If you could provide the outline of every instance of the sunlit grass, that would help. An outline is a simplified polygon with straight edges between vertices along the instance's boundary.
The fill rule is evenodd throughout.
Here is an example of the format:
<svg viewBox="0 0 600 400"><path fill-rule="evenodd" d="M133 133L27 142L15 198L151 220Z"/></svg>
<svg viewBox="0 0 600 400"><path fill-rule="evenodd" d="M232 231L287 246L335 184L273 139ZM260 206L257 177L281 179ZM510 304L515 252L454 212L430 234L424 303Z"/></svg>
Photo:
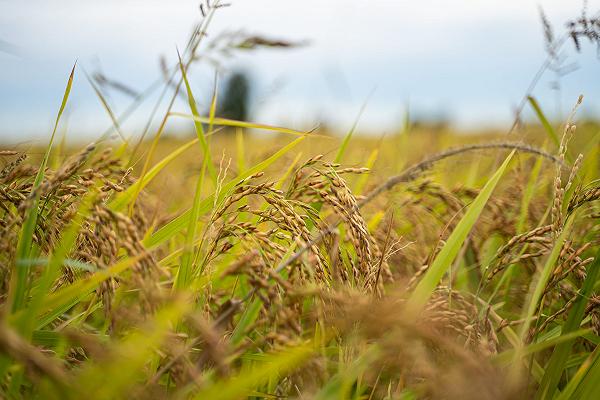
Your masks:
<svg viewBox="0 0 600 400"><path fill-rule="evenodd" d="M382 137L360 137L358 123L341 135L318 128L308 131L218 117L216 91L206 116L200 111L187 73L202 35L197 33L180 56L162 95L173 95L153 136L137 141L122 134L119 121L99 89L93 86L121 139L111 142L106 134L93 146L53 145L77 69L70 74L49 143L40 159L13 151L1 152L0 194L0 398L112 399L117 398L316 398L320 399L495 398L591 398L599 391L600 300L595 293L599 280L600 172L598 168L599 126L587 122L575 130L576 110L559 130L532 95L525 96L540 122L523 127L519 139L496 133L465 135L448 128L412 127L408 113L398 132ZM177 139L168 135L172 117L189 120L189 137ZM185 110L176 109L177 93L185 95Z"/></svg>

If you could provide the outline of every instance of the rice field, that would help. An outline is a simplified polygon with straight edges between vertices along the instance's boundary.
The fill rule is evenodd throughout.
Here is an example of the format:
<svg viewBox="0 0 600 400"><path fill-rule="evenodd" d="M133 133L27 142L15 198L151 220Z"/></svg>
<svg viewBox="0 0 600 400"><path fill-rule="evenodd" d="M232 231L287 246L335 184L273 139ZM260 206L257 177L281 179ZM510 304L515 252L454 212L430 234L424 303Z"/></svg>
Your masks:
<svg viewBox="0 0 600 400"><path fill-rule="evenodd" d="M111 109L103 102L114 122L112 131L90 144L71 143L60 139L61 120L78 66L69 75L48 146L32 151L0 149L0 398L149 399L284 399L594 399L600 394L600 213L600 126L579 117L577 109L583 98L573 99L573 110L564 122L553 123L531 96L523 103L536 111L539 120L504 132L465 135L450 129L411 128L409 124L384 137L363 137L354 132L302 131L216 117L218 97L213 95L208 116L200 113L186 73L203 35L194 36L173 70L165 99L184 95L189 108L163 110L158 128L141 139L124 136ZM172 118L188 118L193 134L177 138L167 133Z"/></svg>

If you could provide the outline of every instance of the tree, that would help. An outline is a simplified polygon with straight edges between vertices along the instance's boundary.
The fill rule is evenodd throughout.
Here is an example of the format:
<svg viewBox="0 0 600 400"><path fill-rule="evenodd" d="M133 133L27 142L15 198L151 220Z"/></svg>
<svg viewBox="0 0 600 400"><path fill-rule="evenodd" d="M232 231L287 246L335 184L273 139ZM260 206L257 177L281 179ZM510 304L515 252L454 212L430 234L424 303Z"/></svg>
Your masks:
<svg viewBox="0 0 600 400"><path fill-rule="evenodd" d="M249 112L249 98L250 86L247 74L243 72L234 72L228 80L226 84L223 96L223 100L221 101L217 111L217 116L230 119L242 121L247 121Z"/></svg>

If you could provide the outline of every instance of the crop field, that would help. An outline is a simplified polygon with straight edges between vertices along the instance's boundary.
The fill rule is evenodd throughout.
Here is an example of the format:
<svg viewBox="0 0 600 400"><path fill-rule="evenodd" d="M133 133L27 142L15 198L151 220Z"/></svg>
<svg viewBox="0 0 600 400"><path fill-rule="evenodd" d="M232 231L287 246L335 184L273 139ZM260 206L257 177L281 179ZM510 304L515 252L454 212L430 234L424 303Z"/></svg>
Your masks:
<svg viewBox="0 0 600 400"><path fill-rule="evenodd" d="M584 97L572 100L572 112L558 124L527 94L523 106L535 109L538 120L498 132L466 135L455 130L405 126L383 137L361 136L354 131L298 130L216 117L218 95L214 95L206 116L200 111L187 72L203 35L196 35L174 66L164 99L184 97L188 108L160 109L158 127L141 139L122 135L117 119L98 89L98 97L115 123L112 131L90 144L63 141L61 123L76 74L84 74L76 64L68 78L48 146L27 151L0 147L0 397L54 399L286 399L592 399L600 397L600 205L600 126L577 113ZM194 134L169 136L169 121L186 117ZM218 8L206 8L207 17Z"/></svg>

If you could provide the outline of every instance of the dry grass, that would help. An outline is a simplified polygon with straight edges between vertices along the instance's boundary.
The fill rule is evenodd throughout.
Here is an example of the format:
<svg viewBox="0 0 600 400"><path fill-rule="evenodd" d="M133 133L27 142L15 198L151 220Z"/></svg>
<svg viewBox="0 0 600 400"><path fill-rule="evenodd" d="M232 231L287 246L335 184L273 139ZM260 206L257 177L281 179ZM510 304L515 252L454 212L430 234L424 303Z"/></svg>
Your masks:
<svg viewBox="0 0 600 400"><path fill-rule="evenodd" d="M2 389L9 396L25 396L43 388L56 396L127 397L186 397L234 385L237 389L222 397L267 396L301 397L356 396L391 398L413 395L437 398L514 398L537 389L536 366L546 367L555 343L560 343L560 330L577 300L597 249L597 173L579 156L571 168L564 159L568 133L556 155L528 145L504 143L472 144L426 157L390 179L377 171L392 160L377 159L373 171L363 167L343 167L320 156L292 165L316 141L329 146L333 139L309 138L307 146L284 155L271 167L243 178L226 156L214 165L220 175L214 183L206 180L201 199L217 194L200 216L191 247L185 247L185 228L156 245L148 239L182 212L164 214L165 207L188 208L190 192L163 190L157 184L141 192L132 213L112 207L116 195L129 192L137 176L109 149L88 146L62 161L56 170L48 168L40 186L31 185L37 170L24 153L2 152L2 244L3 330L1 349L5 356ZM521 153L492 197L417 319L403 305L421 279L480 190L479 183L494 167L493 152L514 149ZM569 372L581 368L599 329L595 300L586 305L581 334L573 341L572 362L565 366L562 387L569 382ZM561 246L535 312L534 322L519 347L513 336L524 321L522 311L531 299L531 287L556 245ZM15 259L21 224L32 205L37 204L39 217L34 234L30 260ZM9 310L13 270L26 263L30 265L26 306L15 313ZM191 153L158 175L176 186L188 186L185 170L199 160ZM523 355L527 366L515 382L506 373L506 354L538 345L543 348ZM304 349L303 356L284 367L285 373L269 372L261 378L260 370L286 360L291 349ZM50 261L55 253L63 254L50 286L36 303ZM184 252L191 254L191 276L184 288L175 285ZM474 185L452 172L452 156L475 153L463 162ZM70 248L60 248L73 220L77 227ZM359 152L350 147L346 159L360 159L369 149L362 146ZM265 155L245 152L247 166L257 163ZM544 166L534 181L529 174L537 159ZM214 156L228 149L227 140L213 144ZM526 220L524 232L514 230L522 213ZM525 210L521 200L530 187L533 193ZM365 195L354 196L353 188L366 183ZM127 367L127 380L110 382ZM118 272L107 272L124 262L129 265ZM386 143L367 141L372 148ZM107 369L106 376L92 372Z"/></svg>

